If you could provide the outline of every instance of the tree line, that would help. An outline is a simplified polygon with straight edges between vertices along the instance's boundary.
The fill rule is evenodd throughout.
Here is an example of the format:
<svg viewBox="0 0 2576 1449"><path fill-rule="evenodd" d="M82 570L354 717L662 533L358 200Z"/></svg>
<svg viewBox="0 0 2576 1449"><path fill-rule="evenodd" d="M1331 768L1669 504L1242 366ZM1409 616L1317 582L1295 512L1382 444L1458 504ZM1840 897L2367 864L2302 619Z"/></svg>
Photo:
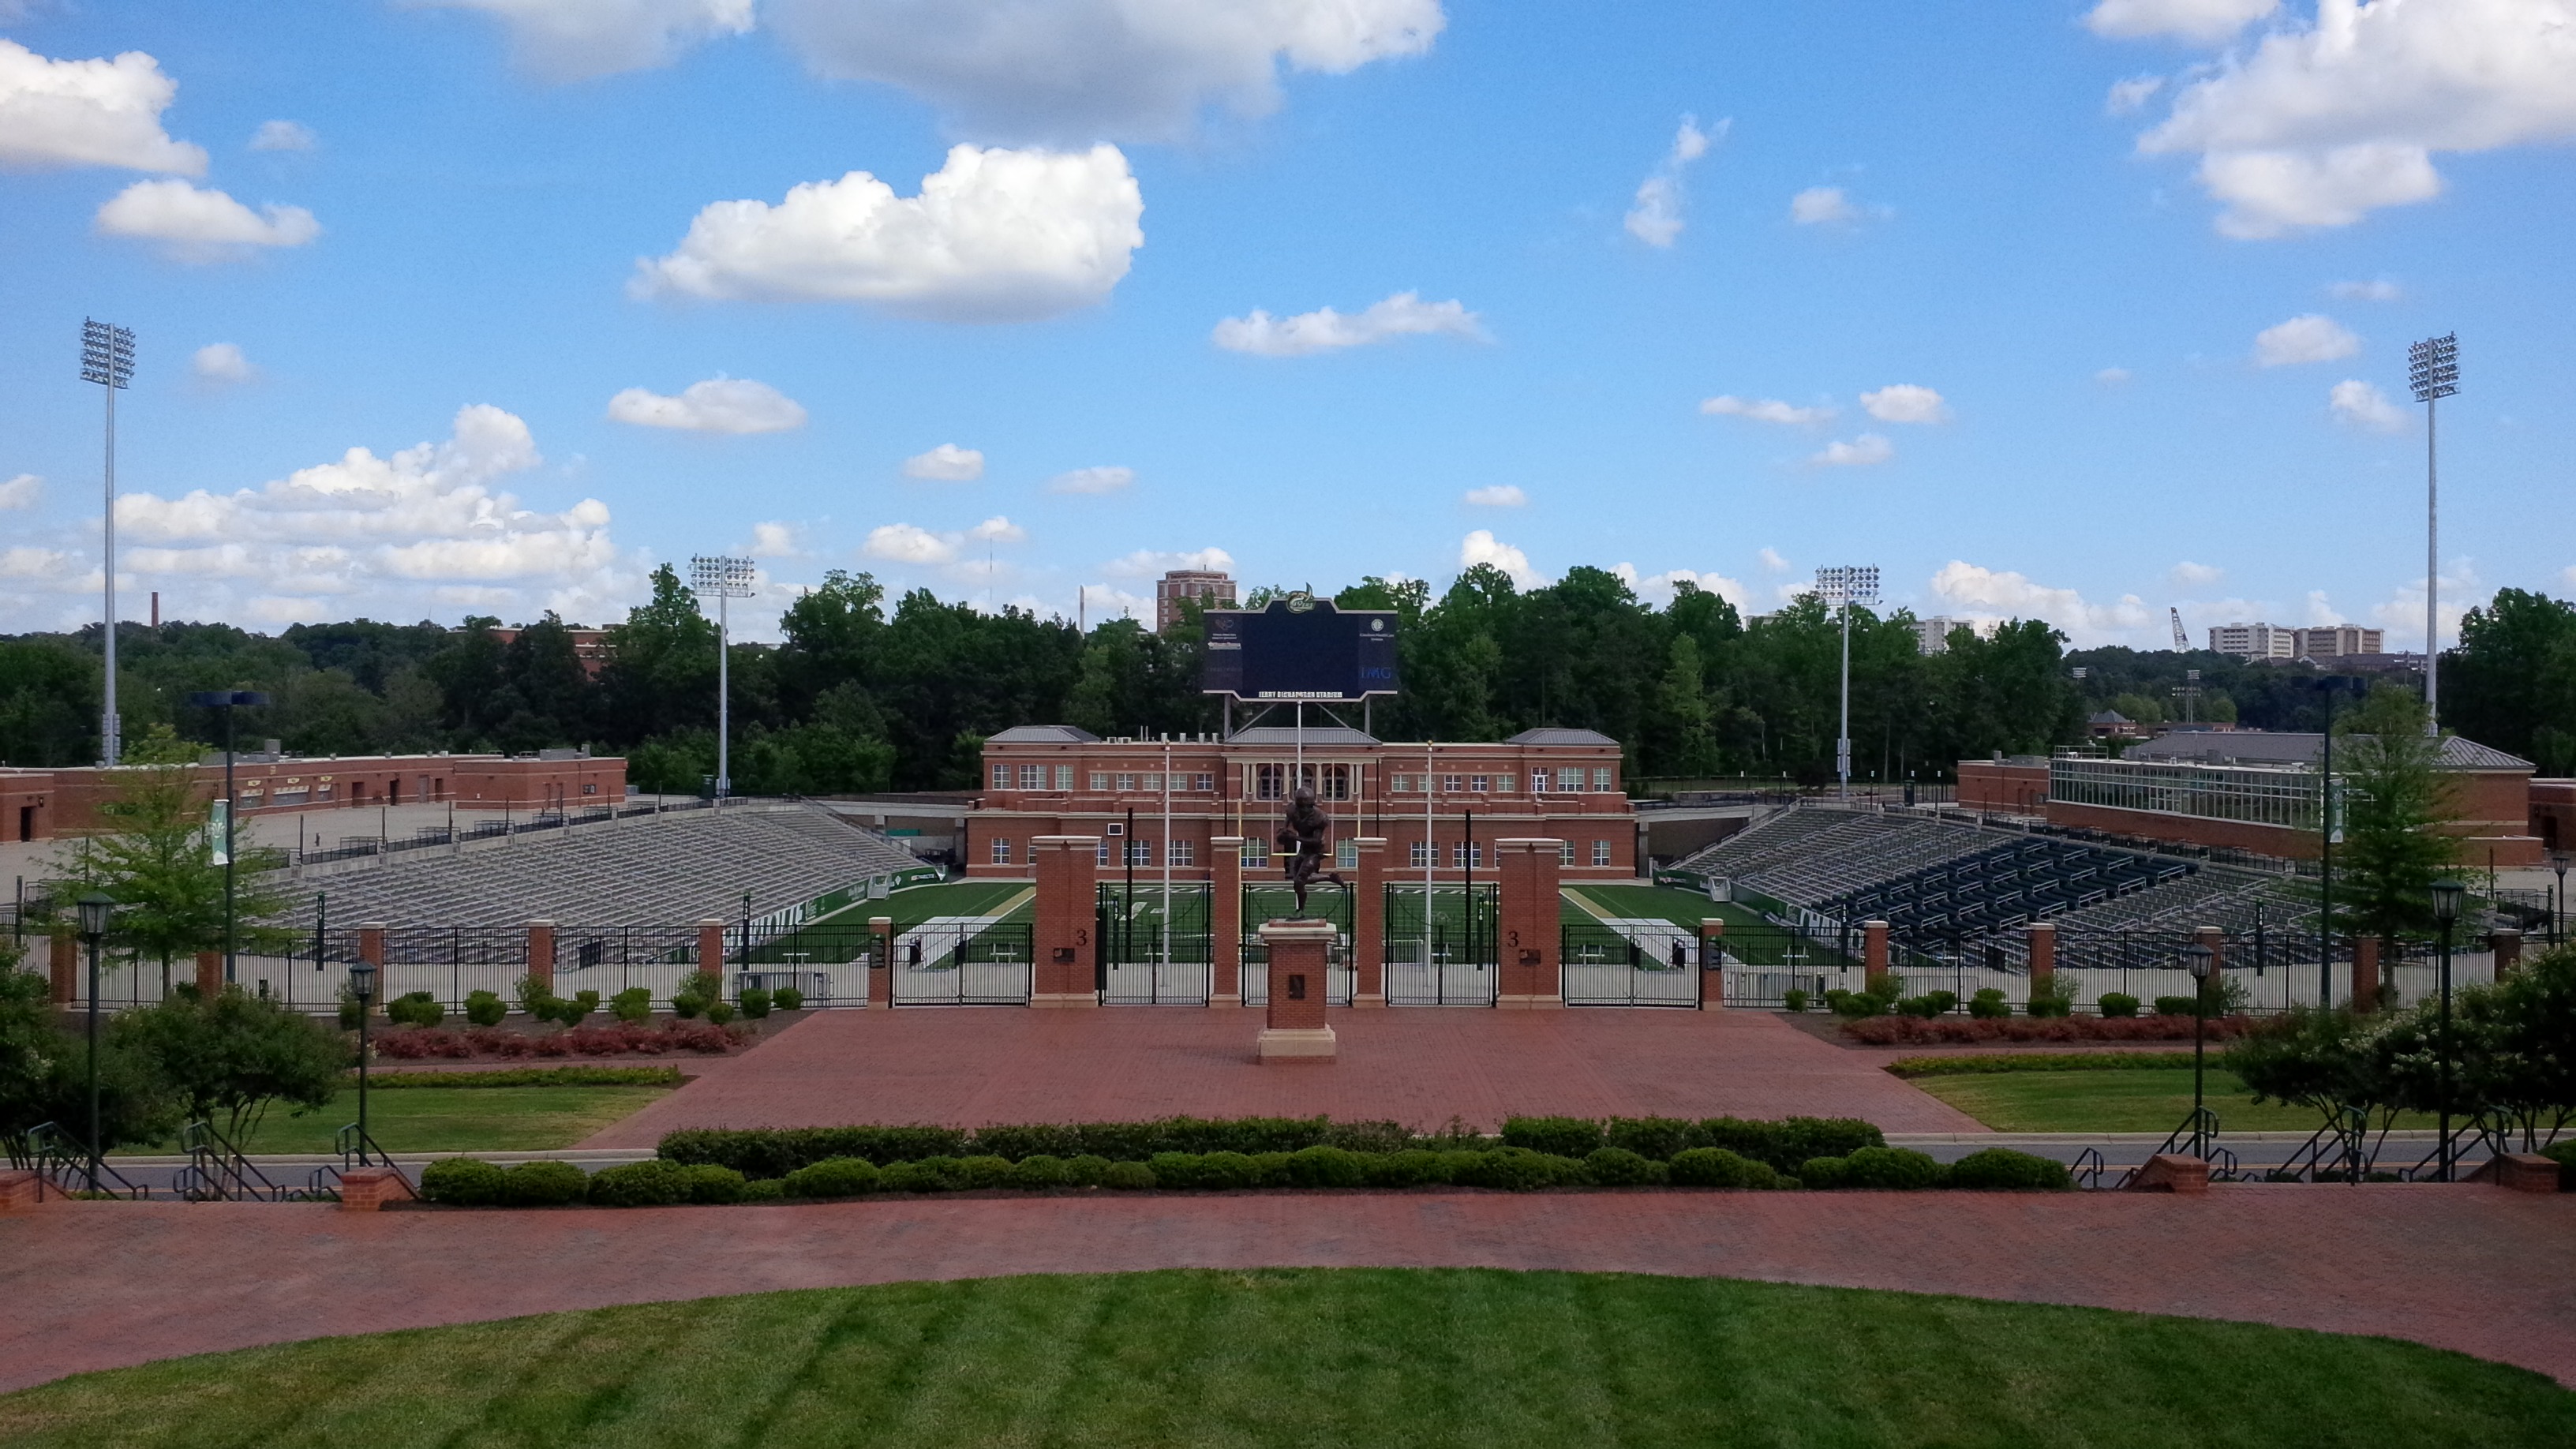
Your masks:
<svg viewBox="0 0 2576 1449"><path fill-rule="evenodd" d="M1425 581L1366 578L1332 595L1339 606L1397 613L1403 691L1373 709L1383 739L1491 740L1541 725L1593 728L1622 742L1630 777L1827 781L1834 775L1843 643L1840 615L1812 595L1749 619L1719 595L1683 585L1662 608L1643 602L1617 574L1585 567L1536 589L1479 565L1435 597ZM184 702L195 690L260 689L272 703L240 713L239 735L307 755L588 746L625 755L638 788L689 792L715 770L716 627L668 565L654 572L651 597L609 628L605 666L587 670L570 628L551 614L511 631L489 616L457 627L365 621L290 626L272 637L221 624L121 625L119 697L129 739L165 725L180 741L215 745L221 722ZM872 576L835 571L785 610L780 643L735 643L729 661L735 789L748 794L972 787L984 738L1017 724L1071 723L1105 735L1214 731L1220 707L1199 689L1202 636L1194 620L1164 635L1126 618L1088 628L1009 607L992 614L915 589L891 601ZM2268 729L2320 729L2334 676L2196 651L2067 650L2064 636L2035 619L1951 633L1944 652L1923 654L1912 614L1853 609L1850 624L1851 731L1856 779L1944 781L1958 759L2045 751L2085 739L2087 715L2112 707L2141 721L2183 714L2184 671L2199 669L2197 715ZM2560 772L2576 771L2576 605L2509 589L2472 615L2443 666L2445 724ZM96 759L101 631L0 637L0 762L37 767Z"/></svg>

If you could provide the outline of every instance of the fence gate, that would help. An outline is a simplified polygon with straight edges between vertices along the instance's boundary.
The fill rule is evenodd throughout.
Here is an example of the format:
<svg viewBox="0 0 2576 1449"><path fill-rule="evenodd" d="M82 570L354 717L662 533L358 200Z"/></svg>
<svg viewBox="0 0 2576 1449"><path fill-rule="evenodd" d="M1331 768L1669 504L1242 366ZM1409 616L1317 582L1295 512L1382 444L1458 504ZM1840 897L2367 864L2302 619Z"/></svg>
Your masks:
<svg viewBox="0 0 2576 1449"><path fill-rule="evenodd" d="M1494 1006L1498 990L1498 886L1433 886L1427 891L1421 884L1388 884L1386 892L1384 984L1389 1006Z"/></svg>
<svg viewBox="0 0 2576 1449"><path fill-rule="evenodd" d="M891 990L894 1006L1027 1006L1032 992L1033 926L1026 922L996 922L979 918L933 918L895 935Z"/></svg>
<svg viewBox="0 0 2576 1449"><path fill-rule="evenodd" d="M1698 950L1694 930L1668 921L1639 919L1634 921L1566 923L1561 927L1561 991L1566 1005L1663 1006L1695 1008L1699 1005Z"/></svg>
<svg viewBox="0 0 2576 1449"><path fill-rule="evenodd" d="M1103 1005L1207 1005L1213 975L1207 884L1176 884L1139 884L1130 892L1120 883L1099 886L1095 930L1098 987Z"/></svg>

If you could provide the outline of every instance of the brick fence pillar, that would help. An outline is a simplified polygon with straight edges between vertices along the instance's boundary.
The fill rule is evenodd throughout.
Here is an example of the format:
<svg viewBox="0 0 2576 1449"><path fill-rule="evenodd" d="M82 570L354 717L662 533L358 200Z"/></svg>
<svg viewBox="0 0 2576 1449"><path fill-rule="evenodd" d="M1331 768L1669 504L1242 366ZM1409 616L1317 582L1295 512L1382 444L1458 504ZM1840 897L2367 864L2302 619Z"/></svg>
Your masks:
<svg viewBox="0 0 2576 1449"><path fill-rule="evenodd" d="M2515 928L2498 928L2490 935L2490 943L2493 954L2493 974L2498 981L2520 965L2522 933Z"/></svg>
<svg viewBox="0 0 2576 1449"><path fill-rule="evenodd" d="M697 923L696 963L698 971L712 973L721 979L726 962L727 949L725 939L727 926L720 918L701 918Z"/></svg>
<svg viewBox="0 0 2576 1449"><path fill-rule="evenodd" d="M201 1000L210 1000L221 993L224 985L223 966L223 953L219 950L202 950L195 953L196 985Z"/></svg>
<svg viewBox="0 0 2576 1449"><path fill-rule="evenodd" d="M1723 950L1724 922L1722 918L1711 917L1703 920L1699 928L1699 956L1700 982L1698 998L1702 1010L1722 1007L1724 1003Z"/></svg>
<svg viewBox="0 0 2576 1449"><path fill-rule="evenodd" d="M1889 944L1890 925L1885 920L1867 920L1862 923L1865 987L1875 988L1888 973L1890 957Z"/></svg>
<svg viewBox="0 0 2576 1449"><path fill-rule="evenodd" d="M1561 909L1558 884L1563 844L1555 839L1517 838L1499 840L1498 985L1496 1006L1504 1008L1553 1008L1563 1006L1560 963Z"/></svg>
<svg viewBox="0 0 2576 1449"><path fill-rule="evenodd" d="M1240 973L1242 964L1243 924L1241 918L1243 837L1221 836L1211 840L1209 920L1211 964L1210 1007L1242 1005Z"/></svg>
<svg viewBox="0 0 2576 1449"><path fill-rule="evenodd" d="M555 924L552 920L530 920L526 927L527 974L536 979L551 993L555 961Z"/></svg>
<svg viewBox="0 0 2576 1449"><path fill-rule="evenodd" d="M1097 870L1098 837L1086 836L1037 836L1030 842L1036 880L1032 1007L1098 1007L1096 931L1098 905Z"/></svg>
<svg viewBox="0 0 2576 1449"><path fill-rule="evenodd" d="M2053 984L2056 956L2056 925L2051 922L2033 922L2026 927L2026 945L2029 967L2030 988L2033 995L2043 995L2043 988Z"/></svg>
<svg viewBox="0 0 2576 1449"><path fill-rule="evenodd" d="M50 939L50 980L52 1001L58 1006L72 1005L79 996L79 946L72 929L68 924L55 927Z"/></svg>
<svg viewBox="0 0 2576 1449"><path fill-rule="evenodd" d="M2214 1015L2222 1009L2225 966L2225 932L2215 925L2202 925L2194 929L2194 942L2211 950L2210 973L2202 989L2206 993L2209 1011Z"/></svg>
<svg viewBox="0 0 2576 1449"><path fill-rule="evenodd" d="M381 973L385 963L386 924L379 920L360 923L358 946L360 961L378 968Z"/></svg>
<svg viewBox="0 0 2576 1449"><path fill-rule="evenodd" d="M2352 942L2353 957L2351 972L2351 1009L2358 1013L2375 1012L2378 1007L2380 980L2380 944L2376 937L2356 937Z"/></svg>
<svg viewBox="0 0 2576 1449"><path fill-rule="evenodd" d="M1265 923L1259 930L1268 958L1268 997L1265 1028L1258 1036L1258 1057L1263 1062L1332 1062L1337 1050L1335 1035L1326 1018L1330 948L1339 932L1326 920L1279 920Z"/></svg>
<svg viewBox="0 0 2576 1449"><path fill-rule="evenodd" d="M1353 840L1358 860L1349 886L1354 894L1352 914L1352 963L1355 969L1354 1008L1383 1008L1385 1004L1384 979L1385 935L1385 884L1388 842L1384 838L1362 837Z"/></svg>
<svg viewBox="0 0 2576 1449"><path fill-rule="evenodd" d="M893 986L896 934L892 917L877 916L869 919L871 946L868 956L864 1001L867 1006L891 1008L893 1004Z"/></svg>

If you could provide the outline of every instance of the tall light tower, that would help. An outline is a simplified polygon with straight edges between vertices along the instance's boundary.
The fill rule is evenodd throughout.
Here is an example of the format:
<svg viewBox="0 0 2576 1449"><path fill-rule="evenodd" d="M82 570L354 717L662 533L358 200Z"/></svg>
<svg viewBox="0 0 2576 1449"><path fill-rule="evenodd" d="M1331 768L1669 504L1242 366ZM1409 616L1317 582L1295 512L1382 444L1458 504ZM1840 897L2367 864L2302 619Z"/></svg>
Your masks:
<svg viewBox="0 0 2576 1449"><path fill-rule="evenodd" d="M718 754L715 794L719 801L730 796L729 755L729 631L728 602L731 597L751 597L755 566L753 559L727 556L694 556L691 561L693 590L701 596L714 595L719 603L719 711Z"/></svg>
<svg viewBox="0 0 2576 1449"><path fill-rule="evenodd" d="M1876 566L1818 567L1816 574L1816 590L1820 598L1839 605L1842 625L1840 727L1837 748L1837 768L1840 798L1848 799L1852 755L1849 714L1849 668L1850 612L1853 605L1872 606L1879 601L1880 569Z"/></svg>
<svg viewBox="0 0 2576 1449"><path fill-rule="evenodd" d="M115 464L117 393L129 387L135 360L135 336L132 330L85 318L84 324L81 375L84 382L101 385L105 395L105 437L103 551L104 605L104 681L101 729L101 758L104 765L117 765L121 751L121 729L117 700L117 636L115 510L117 494Z"/></svg>
<svg viewBox="0 0 2576 1449"><path fill-rule="evenodd" d="M2437 680L2438 654L2438 487L2436 433L2437 401L2457 394L2459 373L2456 334L2448 334L2409 345L2410 383L2415 399L2426 406L2428 527L2427 531L2427 622L2424 696L2429 734L2439 736Z"/></svg>

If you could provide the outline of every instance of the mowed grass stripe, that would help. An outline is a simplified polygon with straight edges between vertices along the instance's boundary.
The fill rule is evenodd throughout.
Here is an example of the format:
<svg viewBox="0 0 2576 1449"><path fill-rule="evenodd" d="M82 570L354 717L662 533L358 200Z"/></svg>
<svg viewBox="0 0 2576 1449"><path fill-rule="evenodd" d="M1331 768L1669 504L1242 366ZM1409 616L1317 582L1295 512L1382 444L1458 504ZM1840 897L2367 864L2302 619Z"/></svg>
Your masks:
<svg viewBox="0 0 2576 1449"><path fill-rule="evenodd" d="M0 1398L0 1442L17 1445L701 1446L1288 1445L1529 1446L1768 1444L2114 1446L2475 1444L2508 1448L2576 1443L2576 1396L2532 1372L2392 1340L2076 1308L1706 1279L1465 1270L1348 1269L1048 1276L823 1290L639 1306L286 1345L89 1375Z"/></svg>

